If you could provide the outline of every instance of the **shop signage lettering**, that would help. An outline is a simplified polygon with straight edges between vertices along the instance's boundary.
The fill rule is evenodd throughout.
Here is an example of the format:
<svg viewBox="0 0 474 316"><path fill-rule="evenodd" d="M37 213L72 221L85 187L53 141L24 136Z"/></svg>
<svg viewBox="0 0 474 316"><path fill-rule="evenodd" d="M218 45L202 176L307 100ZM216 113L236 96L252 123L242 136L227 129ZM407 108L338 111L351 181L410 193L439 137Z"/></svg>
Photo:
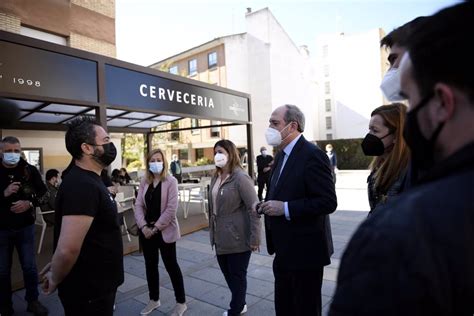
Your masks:
<svg viewBox="0 0 474 316"><path fill-rule="evenodd" d="M152 85L141 84L139 90L140 88L140 96L147 97L161 100L188 104L196 106L201 106L209 108L214 108L214 103L212 97L208 97L194 94L186 92L178 91L170 89L165 89L161 87L157 87Z"/></svg>

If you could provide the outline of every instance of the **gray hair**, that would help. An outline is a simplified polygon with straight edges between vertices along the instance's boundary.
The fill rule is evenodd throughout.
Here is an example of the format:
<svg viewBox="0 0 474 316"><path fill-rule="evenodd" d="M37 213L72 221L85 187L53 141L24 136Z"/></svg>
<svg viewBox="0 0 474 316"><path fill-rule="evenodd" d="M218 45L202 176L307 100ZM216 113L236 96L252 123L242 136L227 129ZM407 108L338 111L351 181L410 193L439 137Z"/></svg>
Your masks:
<svg viewBox="0 0 474 316"><path fill-rule="evenodd" d="M305 117L303 113L298 107L294 105L287 104L285 105L286 111L284 118L284 119L287 124L294 121L298 124L298 132L304 132L305 124Z"/></svg>
<svg viewBox="0 0 474 316"><path fill-rule="evenodd" d="M3 137L2 144L8 143L9 144L20 144L20 143L19 139L13 136L6 136L4 139Z"/></svg>

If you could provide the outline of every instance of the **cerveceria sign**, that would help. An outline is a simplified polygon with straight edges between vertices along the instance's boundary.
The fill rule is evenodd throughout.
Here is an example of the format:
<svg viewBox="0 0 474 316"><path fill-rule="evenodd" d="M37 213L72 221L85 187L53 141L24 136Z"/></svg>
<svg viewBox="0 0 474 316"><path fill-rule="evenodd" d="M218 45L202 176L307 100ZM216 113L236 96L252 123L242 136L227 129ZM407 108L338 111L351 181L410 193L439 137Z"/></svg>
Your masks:
<svg viewBox="0 0 474 316"><path fill-rule="evenodd" d="M134 71L111 65L106 64L105 68L106 82L106 104L118 105L131 107L142 110L149 110L170 112L182 116L194 116L239 122L245 122L249 121L248 102L247 98L236 95L172 80L157 76Z"/></svg>

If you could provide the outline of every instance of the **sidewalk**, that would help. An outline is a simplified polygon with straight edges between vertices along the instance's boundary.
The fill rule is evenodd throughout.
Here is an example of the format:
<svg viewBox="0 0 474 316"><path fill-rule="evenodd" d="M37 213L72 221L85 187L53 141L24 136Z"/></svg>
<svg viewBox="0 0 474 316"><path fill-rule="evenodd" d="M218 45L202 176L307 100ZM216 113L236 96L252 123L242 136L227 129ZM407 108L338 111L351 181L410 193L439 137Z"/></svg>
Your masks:
<svg viewBox="0 0 474 316"><path fill-rule="evenodd" d="M188 310L184 315L203 315L207 316L220 315L227 309L230 301L230 292L220 271L214 254L209 243L209 235L207 228L182 237L177 243L177 251L178 261L182 270L187 298ZM335 252L332 258L332 264L325 268L322 291L323 315L326 315L336 284L337 273L341 256L348 241L360 222L367 217L368 206L365 186L366 173L362 172L339 177L337 185L338 209L331 217L332 232ZM248 271L248 284L247 295L248 315L274 315L274 279L272 269L273 257L269 256L264 245L259 253L252 254ZM114 315L138 315L148 301L148 293L146 281L144 260L142 255L135 253L124 257L125 277L125 282L118 290L116 301L116 311ZM168 274L160 261L160 293L161 307L149 315L168 315L175 304L174 295ZM40 300L50 309L50 315L63 315L62 307L56 293L48 298L41 295ZM32 315L25 312L24 289L14 293L14 308L17 315ZM357 206L352 210L348 210L347 206Z"/></svg>

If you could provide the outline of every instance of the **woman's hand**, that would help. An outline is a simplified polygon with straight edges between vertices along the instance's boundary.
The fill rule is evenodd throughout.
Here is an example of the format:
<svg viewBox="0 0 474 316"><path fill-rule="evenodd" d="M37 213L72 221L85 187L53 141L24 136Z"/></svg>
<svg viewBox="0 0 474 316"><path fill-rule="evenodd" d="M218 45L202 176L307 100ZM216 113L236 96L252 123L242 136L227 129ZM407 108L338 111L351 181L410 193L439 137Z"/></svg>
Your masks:
<svg viewBox="0 0 474 316"><path fill-rule="evenodd" d="M145 225L142 229L142 232L144 236L146 239L150 239L154 234L153 230L146 226Z"/></svg>
<svg viewBox="0 0 474 316"><path fill-rule="evenodd" d="M250 247L252 251L252 252L256 252L256 251L260 252L260 248L259 245L251 245Z"/></svg>

